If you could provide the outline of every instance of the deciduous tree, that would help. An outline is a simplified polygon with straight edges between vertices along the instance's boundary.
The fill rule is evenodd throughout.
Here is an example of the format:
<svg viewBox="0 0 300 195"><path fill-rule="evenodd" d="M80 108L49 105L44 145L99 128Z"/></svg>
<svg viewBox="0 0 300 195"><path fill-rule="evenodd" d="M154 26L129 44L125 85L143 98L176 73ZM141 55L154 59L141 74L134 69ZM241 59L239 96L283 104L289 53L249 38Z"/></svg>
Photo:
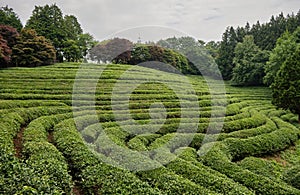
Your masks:
<svg viewBox="0 0 300 195"><path fill-rule="evenodd" d="M11 58L12 51L8 45L7 46L7 42L0 34L0 68L3 68L8 66L10 62Z"/></svg>
<svg viewBox="0 0 300 195"><path fill-rule="evenodd" d="M13 48L12 62L17 66L29 66L31 67L43 65L53 64L55 60L55 49L52 45L51 42L44 37L42 36L38 36L35 30L27 29L23 29L20 35L17 40L17 43Z"/></svg>
<svg viewBox="0 0 300 195"><path fill-rule="evenodd" d="M237 85L261 85L263 80L264 72L264 66L268 58L268 53L261 50L260 49L257 45L255 45L253 36L245 36L242 43L238 43L235 49L235 56L233 61L235 65L235 66L233 70L233 76L231 80L232 84Z"/></svg>
<svg viewBox="0 0 300 195"><path fill-rule="evenodd" d="M282 37L277 40L276 46L272 51L270 55L270 58L266 65L265 70L266 75L264 78L264 83L269 86L273 83L277 73L282 65L288 57L288 56L293 54L295 51L297 43L296 44L295 36L288 32L287 32L282 35ZM296 31L300 32L300 28Z"/></svg>
<svg viewBox="0 0 300 195"><path fill-rule="evenodd" d="M298 44L296 48L294 53L292 55L288 55L287 58L280 68L271 87L273 94L273 98L272 103L279 107L284 109L288 109L299 116L299 124L300 122L300 67L300 45Z"/></svg>
<svg viewBox="0 0 300 195"><path fill-rule="evenodd" d="M16 44L17 36L18 38L19 34L16 29L10 26L6 25L0 25L0 34L3 38L4 39L7 41L7 45L11 48Z"/></svg>

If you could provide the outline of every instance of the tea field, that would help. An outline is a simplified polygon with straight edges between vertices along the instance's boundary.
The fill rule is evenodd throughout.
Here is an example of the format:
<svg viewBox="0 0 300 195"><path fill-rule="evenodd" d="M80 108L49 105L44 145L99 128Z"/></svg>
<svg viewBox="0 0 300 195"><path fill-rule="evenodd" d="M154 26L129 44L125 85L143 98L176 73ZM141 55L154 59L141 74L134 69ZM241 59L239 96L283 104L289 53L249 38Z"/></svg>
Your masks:
<svg viewBox="0 0 300 195"><path fill-rule="evenodd" d="M233 87L225 84L226 94L221 93L223 86L217 81L205 79L199 76L182 76L137 66L121 65L102 65L66 63L34 68L13 68L0 70L0 194L227 194L300 194L300 130L297 124L297 116L287 111L277 110L271 103L271 90L260 87ZM214 89L210 88L208 82L214 85Z"/></svg>

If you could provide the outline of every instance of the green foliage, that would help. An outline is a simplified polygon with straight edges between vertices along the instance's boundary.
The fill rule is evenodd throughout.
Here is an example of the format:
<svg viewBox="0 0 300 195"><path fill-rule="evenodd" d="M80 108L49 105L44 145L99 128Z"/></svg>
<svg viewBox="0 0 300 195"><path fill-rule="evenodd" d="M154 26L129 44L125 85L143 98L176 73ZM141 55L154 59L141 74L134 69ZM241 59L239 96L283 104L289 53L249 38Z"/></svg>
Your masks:
<svg viewBox="0 0 300 195"><path fill-rule="evenodd" d="M55 55L55 50L51 43L45 37L41 36L37 36L36 31L32 30L23 29L20 35L17 40L17 44L13 47L13 52L12 59L13 63L17 66L36 66L53 64L56 56Z"/></svg>
<svg viewBox="0 0 300 195"><path fill-rule="evenodd" d="M276 46L272 51L270 55L270 58L266 65L265 70L266 75L264 78L264 83L269 86L273 83L277 73L279 70L281 66L286 60L288 56L295 52L296 44L294 40L293 41L293 37L289 32L285 32L277 41Z"/></svg>
<svg viewBox="0 0 300 195"><path fill-rule="evenodd" d="M18 16L13 10L14 9L10 8L6 5L5 7L1 7L0 12L0 24L4 25L8 25L12 27L17 29L18 31L22 31L21 30L23 26Z"/></svg>
<svg viewBox="0 0 300 195"><path fill-rule="evenodd" d="M216 60L217 65L218 63L218 67L220 70L224 80L230 80L232 77L232 73L234 66L233 62L234 56L234 51L237 43L235 30L234 29L233 27L228 27L224 33L222 37L222 42L221 40L219 51L219 55L217 59Z"/></svg>
<svg viewBox="0 0 300 195"><path fill-rule="evenodd" d="M67 30L63 16L62 10L55 4L50 5L40 6L35 6L35 8L33 11L31 16L27 22L25 28L30 29L35 29L38 35L39 35L43 36L51 41L56 50L56 55L58 60L62 62L62 54L60 49L63 48L63 42L68 38L67 35Z"/></svg>
<svg viewBox="0 0 300 195"><path fill-rule="evenodd" d="M245 36L242 43L237 44L234 52L235 56L232 62L236 65L233 69L233 75L231 80L232 84L237 85L260 85L263 83L264 69L264 65L268 58L268 56L267 52L264 52L260 50L258 46L255 45L253 36Z"/></svg>
<svg viewBox="0 0 300 195"><path fill-rule="evenodd" d="M74 15L65 15L64 17L62 10L55 4L50 5L40 6L35 6L35 8L25 27L29 29L35 29L38 35L42 35L51 41L56 50L56 56L58 61L63 61L63 57L68 61L76 62L83 58L87 53L88 50L94 46L95 42L92 36L87 33L83 35L83 31L80 24L77 19Z"/></svg>
<svg viewBox="0 0 300 195"><path fill-rule="evenodd" d="M250 24L248 23L243 27L238 27L235 29L229 26L223 34L222 40L220 43L220 47L218 52L218 56L216 61L223 76L224 80L230 80L232 77L232 72L234 67L233 60L235 56L234 51L237 43L242 42L244 37L248 35L252 35L254 39L254 43L263 51L270 51L274 49L276 44L277 39L281 37L288 30L291 34L296 30L299 25L300 19L300 12L295 15L293 14L285 16L281 13L277 16L272 16L269 22L262 24L258 21L250 27ZM265 82L268 86L272 81L271 75L270 75L266 78ZM269 66L277 65L275 57ZM268 66L266 74L274 68ZM282 54L285 51L281 51Z"/></svg>
<svg viewBox="0 0 300 195"><path fill-rule="evenodd" d="M76 41L72 40L68 40L64 42L64 48L62 50L64 57L65 58L67 62L79 62L82 57L82 53L79 46L78 45Z"/></svg>
<svg viewBox="0 0 300 195"><path fill-rule="evenodd" d="M292 168L291 168L287 171L286 172L284 175L284 180L292 186L298 189L300 189L300 166L296 166Z"/></svg>
<svg viewBox="0 0 300 195"><path fill-rule="evenodd" d="M160 63L154 64L153 62L150 64L142 64L147 67L148 66L152 68L169 72L173 72L175 71L164 65L162 63L164 63L172 66L179 71L185 74L194 72L192 71L188 59L184 56L179 53L172 50L163 48L158 46L146 45L138 45L133 48L133 50L131 53L131 59L126 63L129 64L140 64L146 62L150 62L152 61L161 62L161 64L158 64Z"/></svg>
<svg viewBox="0 0 300 195"><path fill-rule="evenodd" d="M64 20L66 27L67 31L67 35L68 39L75 40L83 33L83 31L80 24L79 23L77 19L74 15L66 15L65 17L64 15Z"/></svg>
<svg viewBox="0 0 300 195"><path fill-rule="evenodd" d="M186 69L181 70L181 72L191 74L197 74L219 78L220 75L218 74L217 67L212 56L210 56L210 53L206 49L202 43L198 41L191 37L178 37L180 38L172 37L174 38L170 38L163 40L157 41L157 45L167 48L179 53L181 55L186 57L189 63L187 67L181 67Z"/></svg>
<svg viewBox="0 0 300 195"><path fill-rule="evenodd" d="M220 42L211 41L207 43L206 42L205 47L206 49L211 56L215 59L217 59L219 56L219 52L218 52L220 48Z"/></svg>
<svg viewBox="0 0 300 195"><path fill-rule="evenodd" d="M299 115L300 113L300 93L299 95L300 89L300 79L299 81L300 75L300 46L299 43L295 49L295 52L291 55L287 56L287 58L280 68L280 69L276 75L274 83L271 86L273 94L273 98L272 103L279 107L284 109L288 109L294 113Z"/></svg>
<svg viewBox="0 0 300 195"><path fill-rule="evenodd" d="M270 161L263 159L252 157L247 157L238 163L238 165L244 168L249 170L254 173L265 176L275 181L279 181L283 178L281 178L282 171L283 171L281 166L277 163L273 161Z"/></svg>
<svg viewBox="0 0 300 195"><path fill-rule="evenodd" d="M287 121L296 116L285 110L277 110L271 103L270 89L262 87L235 87L228 85L226 99L215 90L216 104L213 108L210 94L204 79L198 76L187 76L194 88L195 94L184 88L180 88L180 95L184 99L183 103L189 105L193 97L198 96L200 110L193 108L182 108L179 99L173 90L159 82L167 80L176 83L182 82L176 74L162 73L155 70L141 67L115 64L104 66L89 64L85 67L86 72L76 79L84 81L99 81L96 92L89 88L81 88L72 99L74 79L80 66L77 62L32 68L0 69L0 194L72 194L71 189L75 186L78 191L88 194L238 194L299 194L297 187L298 182L299 146L290 147L299 142L300 129ZM119 78L126 70L128 74L123 79L124 88L133 85L137 79L157 79L158 82L145 83L136 88L130 96L129 104L125 104L126 98L123 93L115 94L116 102L120 105L118 121L111 104L112 91ZM281 155L287 163L286 167L279 167L276 163L258 159L258 156L277 154L287 148L288 154ZM141 171L130 171L112 166L122 162L123 167L141 166L141 162L159 166L169 160L174 160L157 169ZM22 158L16 158L14 140L20 129L24 130L22 137ZM111 151L111 141L123 149ZM221 130L221 134L206 134L208 126L214 132ZM162 102L165 108L155 107L157 102ZM176 131L180 123L185 133ZM192 134L190 130L196 128L198 123L198 133ZM128 157L136 164L127 163ZM99 70L104 70L99 80ZM180 112L189 112L184 117ZM161 148L160 153L152 149ZM106 134L106 139L98 138ZM226 113L223 105L227 104ZM87 94L95 95L90 98ZM151 151L150 154L142 151Z"/></svg>

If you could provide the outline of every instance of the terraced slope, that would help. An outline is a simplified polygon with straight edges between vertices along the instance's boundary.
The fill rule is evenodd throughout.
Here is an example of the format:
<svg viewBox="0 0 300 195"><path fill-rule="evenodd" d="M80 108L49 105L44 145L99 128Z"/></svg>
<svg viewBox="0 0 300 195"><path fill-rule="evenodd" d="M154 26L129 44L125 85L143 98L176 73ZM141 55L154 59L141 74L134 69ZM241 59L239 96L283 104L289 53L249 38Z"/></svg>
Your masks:
<svg viewBox="0 0 300 195"><path fill-rule="evenodd" d="M297 118L289 112L274 109L270 102L270 90L263 88L235 88L226 86L227 92L226 96L218 91L219 83L215 81L215 89L210 91L206 82L202 77L196 76L183 77L179 75L166 73L140 67L119 65L86 65L78 72L80 64L57 64L53 66L34 68L14 68L0 71L0 194L7 194L173 194L300 194L298 186L284 176L285 171L294 167L293 163L277 163L271 160L280 152L289 149L300 139L300 129L292 124ZM298 158L296 154L289 153L289 159ZM157 169L144 169L140 165ZM130 96L125 95L129 89Z"/></svg>

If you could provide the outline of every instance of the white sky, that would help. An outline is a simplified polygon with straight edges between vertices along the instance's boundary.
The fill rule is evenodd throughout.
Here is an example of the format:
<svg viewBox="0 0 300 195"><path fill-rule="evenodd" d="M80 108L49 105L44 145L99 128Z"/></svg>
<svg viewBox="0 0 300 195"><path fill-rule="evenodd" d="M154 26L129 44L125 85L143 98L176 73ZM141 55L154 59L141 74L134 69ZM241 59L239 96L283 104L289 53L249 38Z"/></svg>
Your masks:
<svg viewBox="0 0 300 195"><path fill-rule="evenodd" d="M150 39L155 40L179 34L178 31L181 31L183 35L189 35L199 39L207 41L212 40L220 40L226 27L231 25L236 26L244 26L247 21L253 24L259 19L262 23L268 21L272 15L277 15L282 11L285 15L293 12L296 14L300 8L300 0L202 0L106 0L17 0L1 0L0 6L11 6L19 16L24 25L30 16L35 5L42 5L55 3L62 9L64 14L72 14L76 16L81 24L84 31L93 35L97 40L101 40L111 37L114 33L128 29L123 32L124 37L137 40L139 35L143 41ZM144 28L134 28L147 25L148 27ZM155 25L155 29L148 26ZM157 27L160 26L165 28Z"/></svg>

